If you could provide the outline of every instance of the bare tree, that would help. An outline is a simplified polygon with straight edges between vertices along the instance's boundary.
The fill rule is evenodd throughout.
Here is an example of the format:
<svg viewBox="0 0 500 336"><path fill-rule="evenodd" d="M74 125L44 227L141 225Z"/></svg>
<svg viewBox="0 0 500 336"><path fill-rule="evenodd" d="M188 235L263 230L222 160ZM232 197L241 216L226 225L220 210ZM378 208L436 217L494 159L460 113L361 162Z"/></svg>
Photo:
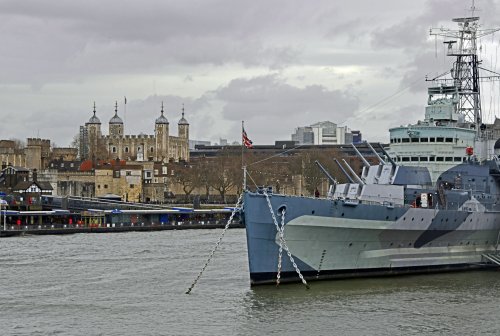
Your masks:
<svg viewBox="0 0 500 336"><path fill-rule="evenodd" d="M196 179L197 171L190 165L187 164L183 165L178 165L176 175L177 182L181 184L184 192L188 197L197 186L197 177Z"/></svg>
<svg viewBox="0 0 500 336"><path fill-rule="evenodd" d="M73 137L72 142L71 140L70 147L73 148L80 149L80 134L75 134Z"/></svg>
<svg viewBox="0 0 500 336"><path fill-rule="evenodd" d="M206 176L208 176L208 180L211 187L218 191L223 201L225 201L225 196L229 190L235 186L235 180L234 176L238 174L237 170L241 169L240 165L236 161L234 156L224 155L220 155L212 160L210 164L210 174Z"/></svg>

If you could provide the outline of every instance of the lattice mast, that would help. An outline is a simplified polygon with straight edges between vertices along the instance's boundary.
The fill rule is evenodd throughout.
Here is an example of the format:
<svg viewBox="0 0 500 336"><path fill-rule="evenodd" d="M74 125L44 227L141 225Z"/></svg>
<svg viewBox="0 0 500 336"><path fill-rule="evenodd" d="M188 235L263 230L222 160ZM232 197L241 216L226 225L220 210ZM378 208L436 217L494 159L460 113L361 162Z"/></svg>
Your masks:
<svg viewBox="0 0 500 336"><path fill-rule="evenodd" d="M449 88L453 87L458 94L457 113L463 115L466 122L471 122L478 132L478 137L483 122L482 118L480 92L480 79L499 79L498 74L488 70L494 76L480 77L479 69L487 70L480 68L481 60L478 59L477 50L477 40L480 38L500 30L500 28L481 30L479 23L479 17L475 16L452 19L452 21L458 23L458 30L454 30L445 28L431 28L430 35L445 37L444 43L448 45L447 56L455 57L456 59L450 71L431 80ZM443 78L449 74L452 78ZM474 13L474 6L471 11Z"/></svg>

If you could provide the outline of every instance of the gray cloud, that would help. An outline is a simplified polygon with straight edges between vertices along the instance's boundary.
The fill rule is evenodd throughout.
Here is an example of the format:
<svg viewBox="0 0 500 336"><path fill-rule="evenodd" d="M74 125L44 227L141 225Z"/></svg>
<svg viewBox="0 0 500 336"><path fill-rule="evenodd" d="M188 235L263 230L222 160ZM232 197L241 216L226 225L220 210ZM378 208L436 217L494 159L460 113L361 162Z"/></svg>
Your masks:
<svg viewBox="0 0 500 336"><path fill-rule="evenodd" d="M0 138L36 136L52 137L60 146L68 144L80 125L90 118L93 99L97 101L98 113L105 129L113 113L113 101L118 98L123 113L123 96L128 95L126 133L151 133L163 99L172 128L177 124L183 102L186 107L186 116L191 124L193 138L217 140L221 137L239 141L240 120L246 120L248 131L256 143L268 143L278 139L288 139L294 128L322 120L347 121L347 126L361 129L365 135L382 140L387 139L387 127L408 117L423 117L423 107L426 101L424 76L446 71L450 66L449 60L443 61L441 40L436 55L434 41L427 36L430 27L451 26L450 17L466 15L469 3L458 4L451 0L436 0L411 2L395 0L380 2L356 0L340 4L329 0L318 0L313 3L299 0L264 0L250 1L229 0L203 1L144 0L140 2L118 1L2 0L0 4L0 117L10 119L8 124L0 123ZM497 24L498 0L483 0L475 2L486 28ZM370 110L365 109L407 87L419 79L423 79L395 99Z"/></svg>

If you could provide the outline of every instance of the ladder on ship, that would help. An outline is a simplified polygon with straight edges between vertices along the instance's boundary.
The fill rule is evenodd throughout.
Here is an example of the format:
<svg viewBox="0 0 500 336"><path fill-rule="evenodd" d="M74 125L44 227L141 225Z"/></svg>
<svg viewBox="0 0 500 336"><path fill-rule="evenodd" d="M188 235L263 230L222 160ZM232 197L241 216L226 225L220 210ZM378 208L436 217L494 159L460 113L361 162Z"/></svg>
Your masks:
<svg viewBox="0 0 500 336"><path fill-rule="evenodd" d="M500 266L500 254L498 253L491 253L487 254L482 254L482 257L495 264L499 266Z"/></svg>

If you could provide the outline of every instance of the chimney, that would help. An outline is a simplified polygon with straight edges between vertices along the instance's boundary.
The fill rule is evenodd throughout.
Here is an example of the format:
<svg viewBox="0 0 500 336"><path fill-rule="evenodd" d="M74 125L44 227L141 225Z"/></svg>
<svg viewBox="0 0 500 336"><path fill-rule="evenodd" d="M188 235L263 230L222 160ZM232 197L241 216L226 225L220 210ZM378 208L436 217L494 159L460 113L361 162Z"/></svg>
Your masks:
<svg viewBox="0 0 500 336"><path fill-rule="evenodd" d="M33 182L37 182L37 169L34 169L33 172L32 176L33 174Z"/></svg>

